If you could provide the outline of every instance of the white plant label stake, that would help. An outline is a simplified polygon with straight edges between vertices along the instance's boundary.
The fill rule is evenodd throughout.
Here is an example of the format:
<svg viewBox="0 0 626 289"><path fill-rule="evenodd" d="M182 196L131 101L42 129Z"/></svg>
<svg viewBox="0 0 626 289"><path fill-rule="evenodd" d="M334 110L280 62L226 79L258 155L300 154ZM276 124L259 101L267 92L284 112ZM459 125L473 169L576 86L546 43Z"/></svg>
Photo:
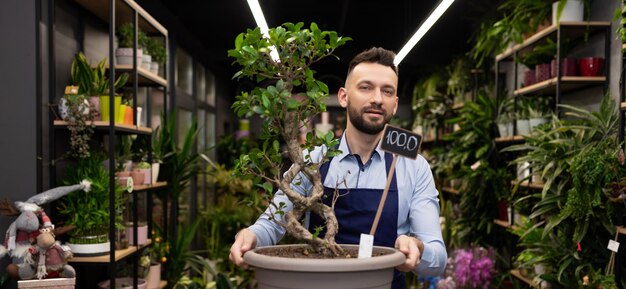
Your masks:
<svg viewBox="0 0 626 289"><path fill-rule="evenodd" d="M618 252L618 250L620 243L616 241L612 240L609 240L609 243L607 247L610 250L616 253Z"/></svg>
<svg viewBox="0 0 626 289"><path fill-rule="evenodd" d="M374 237L380 218L393 176L395 170L396 162L398 155L413 159L417 157L421 143L422 136L414 133L410 131L388 125L386 125L381 142L381 149L385 151L393 154L393 160L390 167L385 187L369 234L361 234L359 248L358 258L371 258L373 245Z"/></svg>

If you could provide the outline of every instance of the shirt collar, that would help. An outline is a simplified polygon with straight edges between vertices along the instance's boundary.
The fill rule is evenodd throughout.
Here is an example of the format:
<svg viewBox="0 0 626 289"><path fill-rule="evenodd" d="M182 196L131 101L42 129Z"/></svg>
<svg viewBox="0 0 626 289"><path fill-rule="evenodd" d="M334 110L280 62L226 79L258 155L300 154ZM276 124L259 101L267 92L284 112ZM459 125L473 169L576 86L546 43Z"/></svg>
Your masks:
<svg viewBox="0 0 626 289"><path fill-rule="evenodd" d="M346 136L344 131L341 137L339 147L338 149L341 150L341 154L337 155L336 157L337 157L341 160L350 155L351 155L351 152L348 145ZM384 155L384 151L380 148L380 141L379 139L379 143L375 148L372 157L377 154L381 160L382 159Z"/></svg>

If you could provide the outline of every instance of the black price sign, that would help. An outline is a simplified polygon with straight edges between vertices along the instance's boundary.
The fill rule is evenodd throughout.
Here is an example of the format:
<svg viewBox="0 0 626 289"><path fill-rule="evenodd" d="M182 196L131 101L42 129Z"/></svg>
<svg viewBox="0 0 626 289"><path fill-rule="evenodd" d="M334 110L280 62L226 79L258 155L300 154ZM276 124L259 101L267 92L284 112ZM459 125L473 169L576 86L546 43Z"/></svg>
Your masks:
<svg viewBox="0 0 626 289"><path fill-rule="evenodd" d="M409 158L414 159L417 157L422 138L421 136L410 131L404 129L386 125L381 145L381 149L393 153Z"/></svg>

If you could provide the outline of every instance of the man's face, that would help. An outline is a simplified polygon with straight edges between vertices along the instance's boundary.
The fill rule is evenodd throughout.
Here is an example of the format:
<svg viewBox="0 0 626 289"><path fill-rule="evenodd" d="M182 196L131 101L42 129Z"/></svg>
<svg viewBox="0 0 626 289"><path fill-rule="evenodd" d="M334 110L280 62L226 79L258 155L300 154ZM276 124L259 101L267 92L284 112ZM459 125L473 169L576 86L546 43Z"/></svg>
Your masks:
<svg viewBox="0 0 626 289"><path fill-rule="evenodd" d="M341 88L338 95L341 106L347 108L349 125L350 124L361 132L374 135L380 133L396 112L398 103L397 90L398 78L392 68L376 63L361 63L355 67L348 77L345 88Z"/></svg>

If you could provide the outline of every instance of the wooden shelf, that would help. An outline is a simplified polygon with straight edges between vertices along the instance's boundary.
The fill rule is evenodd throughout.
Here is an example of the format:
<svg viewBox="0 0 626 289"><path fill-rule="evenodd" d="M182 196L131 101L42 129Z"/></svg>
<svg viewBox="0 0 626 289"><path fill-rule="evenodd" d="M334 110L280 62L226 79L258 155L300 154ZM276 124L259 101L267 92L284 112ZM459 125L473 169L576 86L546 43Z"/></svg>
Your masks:
<svg viewBox="0 0 626 289"><path fill-rule="evenodd" d="M144 191L154 190L155 189L165 187L167 186L167 182L156 182L158 183L147 185L137 185L133 186L133 192Z"/></svg>
<svg viewBox="0 0 626 289"><path fill-rule="evenodd" d="M513 230L517 230L519 228L515 225L512 225L507 221L500 220L495 218L494 223L497 225L504 228Z"/></svg>
<svg viewBox="0 0 626 289"><path fill-rule="evenodd" d="M513 56L515 52L523 53L531 50L533 45L537 44L541 44L549 38L556 40L556 33L558 29L561 29L563 37L571 39L574 39L585 36L587 33L591 34L611 27L611 22L605 21L600 21L596 22L560 22L559 25L552 25L528 38L522 43L515 45L495 57L497 62Z"/></svg>
<svg viewBox="0 0 626 289"><path fill-rule="evenodd" d="M543 189L544 187L544 183L534 183L527 181L521 182L521 183L515 180L511 181L512 186L513 185L519 185L520 187L524 187L534 189Z"/></svg>
<svg viewBox="0 0 626 289"><path fill-rule="evenodd" d="M578 89L587 86L597 84L601 84L606 81L606 77L602 76L593 77L575 76L562 76L561 79L561 92L566 92ZM514 91L514 95L517 96L528 94L556 94L556 89L557 79L556 77L522 88L518 89Z"/></svg>
<svg viewBox="0 0 626 289"><path fill-rule="evenodd" d="M136 125L119 124L115 124L115 130L121 132L133 134L143 134L147 135L152 134L152 128L135 126ZM93 126L94 124L96 130L108 130L110 126L108 121L93 121ZM65 127L68 125L67 121L59 120L54 120L54 127ZM91 122L88 123L91 124Z"/></svg>
<svg viewBox="0 0 626 289"><path fill-rule="evenodd" d="M133 9L137 11L140 17L138 17L139 28L144 31L150 34L159 33L164 36L168 36L168 31L158 22L142 8L138 4L131 0L115 0L115 8L116 12L115 15L116 27L127 22L132 22ZM109 0L74 0L84 8L108 24L110 17Z"/></svg>
<svg viewBox="0 0 626 289"><path fill-rule="evenodd" d="M68 260L68 262L75 263L110 263L110 256L108 252L106 255L91 257L74 257ZM121 250L115 250L115 262L119 261L148 246L153 242L151 240L147 240L146 244L142 245L138 247L133 246L129 246L128 248Z"/></svg>
<svg viewBox="0 0 626 289"><path fill-rule="evenodd" d="M620 109L622 110L626 110L626 102L621 102L620 105Z"/></svg>
<svg viewBox="0 0 626 289"><path fill-rule="evenodd" d="M166 287L167 285L167 281L161 280L159 284L159 285L158 289L162 289ZM151 287L150 289L152 289Z"/></svg>
<svg viewBox="0 0 626 289"><path fill-rule="evenodd" d="M540 288L539 284L538 284L531 279L522 275L520 271L518 269L514 269L510 271L511 276L512 275L523 282L535 288Z"/></svg>
<svg viewBox="0 0 626 289"><path fill-rule="evenodd" d="M512 136L508 137L499 137L494 140L498 143L509 142L513 142L522 141L524 140L524 136Z"/></svg>
<svg viewBox="0 0 626 289"><path fill-rule="evenodd" d="M167 80L164 78L148 70L138 66L137 70L139 79L138 84L141 86L167 86ZM116 74L120 74L124 72L130 73L132 70L132 63L127 65L115 65ZM130 76L129 80L131 84L133 80L131 73L131 78Z"/></svg>
<svg viewBox="0 0 626 289"><path fill-rule="evenodd" d="M444 192L450 193L451 194L460 195L460 192L458 190L451 187L443 187L441 190Z"/></svg>
<svg viewBox="0 0 626 289"><path fill-rule="evenodd" d="M622 45L622 50L626 50L626 43L625 43L623 44Z"/></svg>

